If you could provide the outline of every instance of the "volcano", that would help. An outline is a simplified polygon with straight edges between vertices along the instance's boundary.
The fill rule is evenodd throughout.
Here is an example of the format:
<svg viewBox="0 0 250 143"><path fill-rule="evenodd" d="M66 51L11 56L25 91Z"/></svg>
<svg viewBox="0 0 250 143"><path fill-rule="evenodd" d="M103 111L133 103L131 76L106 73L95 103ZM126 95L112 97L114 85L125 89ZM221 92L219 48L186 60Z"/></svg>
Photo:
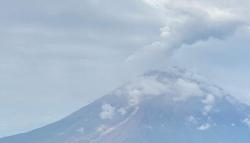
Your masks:
<svg viewBox="0 0 250 143"><path fill-rule="evenodd" d="M151 71L139 77L133 81L127 83L101 98L59 121L38 129L28 132L0 139L0 143L250 143L250 107L239 102L216 85L207 82L201 77L181 69L172 68L164 72L156 71Z"/></svg>

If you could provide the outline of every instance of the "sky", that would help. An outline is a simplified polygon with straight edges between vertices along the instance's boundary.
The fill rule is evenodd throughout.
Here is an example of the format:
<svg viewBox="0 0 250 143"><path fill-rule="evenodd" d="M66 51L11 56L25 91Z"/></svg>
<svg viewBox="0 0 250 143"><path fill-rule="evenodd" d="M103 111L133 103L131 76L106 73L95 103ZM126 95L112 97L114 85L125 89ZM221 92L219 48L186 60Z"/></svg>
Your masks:
<svg viewBox="0 0 250 143"><path fill-rule="evenodd" d="M10 0L0 2L0 118L0 137L27 131L58 120L101 97L128 81L149 70L163 70L171 66L177 66L202 75L212 82L224 88L227 92L246 104L250 104L250 53L250 28L249 24L250 14L249 8L250 2L246 0L162 0L62 0Z"/></svg>

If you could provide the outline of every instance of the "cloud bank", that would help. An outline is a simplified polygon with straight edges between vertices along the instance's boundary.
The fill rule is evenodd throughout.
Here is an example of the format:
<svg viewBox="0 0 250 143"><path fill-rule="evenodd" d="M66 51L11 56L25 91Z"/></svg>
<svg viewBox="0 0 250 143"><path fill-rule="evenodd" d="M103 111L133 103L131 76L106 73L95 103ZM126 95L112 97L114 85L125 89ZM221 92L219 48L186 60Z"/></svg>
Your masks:
<svg viewBox="0 0 250 143"><path fill-rule="evenodd" d="M69 1L65 0L12 0L0 2L0 101L1 107L0 136L13 134L41 126L59 119L67 114L105 94L125 82L136 77L149 69L163 70L170 65L175 65L192 69L199 69L203 75L208 76L212 79L216 79L216 83L228 84L228 89L235 89L235 91L244 91L244 93L236 92L236 96L245 101L250 101L249 96L238 96L244 94L249 95L250 78L249 57L249 45L250 31L247 27L250 18L249 13L250 2L246 0L169 0L76 0ZM151 83L152 87L158 87L157 90L161 91L161 85ZM154 93L159 92L145 86L145 90ZM131 103L135 104L138 100L134 98ZM121 110L121 114L125 114L125 111ZM138 94L137 90L132 94Z"/></svg>

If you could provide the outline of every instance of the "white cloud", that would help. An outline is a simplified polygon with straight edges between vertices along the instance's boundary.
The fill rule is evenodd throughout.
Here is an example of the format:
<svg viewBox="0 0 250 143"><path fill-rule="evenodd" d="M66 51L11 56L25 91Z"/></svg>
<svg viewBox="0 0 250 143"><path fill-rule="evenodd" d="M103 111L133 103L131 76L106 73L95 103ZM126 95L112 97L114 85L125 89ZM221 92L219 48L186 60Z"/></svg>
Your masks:
<svg viewBox="0 0 250 143"><path fill-rule="evenodd" d="M197 127L197 129L203 131L208 129L212 126L208 123L204 123L206 124L202 124L201 126Z"/></svg>
<svg viewBox="0 0 250 143"><path fill-rule="evenodd" d="M215 102L215 98L212 94L208 94L202 102L205 104L210 104L210 105L214 103Z"/></svg>
<svg viewBox="0 0 250 143"><path fill-rule="evenodd" d="M175 83L173 89L176 95L174 98L175 101L184 101L189 98L195 96L203 96L204 94L201 90L198 84L194 82L189 81L181 79L178 79Z"/></svg>
<svg viewBox="0 0 250 143"><path fill-rule="evenodd" d="M187 121L193 124L197 124L198 123L197 118L192 115L190 115L187 119Z"/></svg>
<svg viewBox="0 0 250 143"><path fill-rule="evenodd" d="M126 91L128 95L127 95L129 102L130 105L135 105L139 104L142 100L149 98L150 98L153 96L161 95L161 94L165 93L168 89L168 87L162 83L157 80L157 79L149 77L142 77L137 80L134 80L136 81L130 83L125 87L125 91Z"/></svg>
<svg viewBox="0 0 250 143"><path fill-rule="evenodd" d="M101 125L95 130L98 132L103 132L107 129L109 128L105 125Z"/></svg>
<svg viewBox="0 0 250 143"><path fill-rule="evenodd" d="M242 121L246 126L250 127L250 119L248 118L243 119Z"/></svg>
<svg viewBox="0 0 250 143"><path fill-rule="evenodd" d="M207 113L210 112L213 107L213 105L215 102L215 97L211 94L207 94L209 95L206 95L205 99L202 100L202 104L203 102L204 104L205 105L203 110L203 114L205 115L209 114Z"/></svg>
<svg viewBox="0 0 250 143"><path fill-rule="evenodd" d="M127 112L128 111L124 108L120 108L117 110L121 115L125 115Z"/></svg>
<svg viewBox="0 0 250 143"><path fill-rule="evenodd" d="M85 130L82 126L82 128L77 129L77 132L81 133L81 134L85 132Z"/></svg>
<svg viewBox="0 0 250 143"><path fill-rule="evenodd" d="M102 110L100 114L99 115L101 119L112 119L115 113L116 108L114 107L110 104L103 104L102 106Z"/></svg>

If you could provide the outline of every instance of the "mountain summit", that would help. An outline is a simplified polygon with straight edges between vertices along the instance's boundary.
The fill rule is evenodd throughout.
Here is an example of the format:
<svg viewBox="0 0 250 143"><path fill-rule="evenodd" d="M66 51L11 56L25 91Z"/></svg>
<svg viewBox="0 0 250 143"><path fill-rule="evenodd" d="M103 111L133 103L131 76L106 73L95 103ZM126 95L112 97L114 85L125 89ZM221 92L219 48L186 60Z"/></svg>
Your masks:
<svg viewBox="0 0 250 143"><path fill-rule="evenodd" d="M115 90L111 93L88 105L67 117L57 122L30 132L0 139L0 143L202 143L249 143L250 139L250 108L247 106L236 101L234 98L227 94L220 88L203 80L198 76L181 69L176 68L172 68L165 72L152 71L145 74L137 79L126 84Z"/></svg>

